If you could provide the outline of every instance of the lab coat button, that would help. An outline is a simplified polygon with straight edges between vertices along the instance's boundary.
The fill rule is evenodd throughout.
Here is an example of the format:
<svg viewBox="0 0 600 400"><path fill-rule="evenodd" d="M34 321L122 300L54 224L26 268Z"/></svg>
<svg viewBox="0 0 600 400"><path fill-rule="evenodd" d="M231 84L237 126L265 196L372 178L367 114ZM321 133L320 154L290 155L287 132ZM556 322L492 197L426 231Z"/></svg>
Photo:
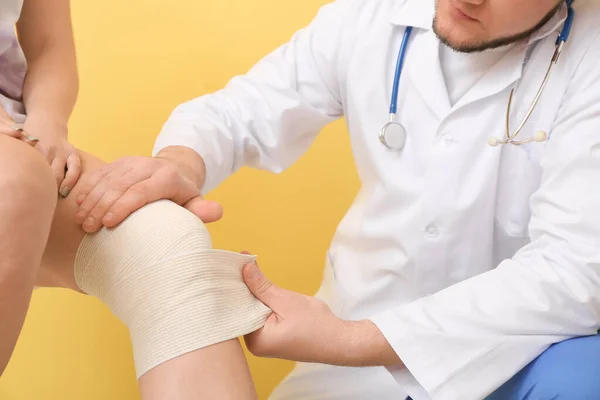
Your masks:
<svg viewBox="0 0 600 400"><path fill-rule="evenodd" d="M522 234L524 229L520 224L510 221L507 225L507 233L512 236L517 236Z"/></svg>
<svg viewBox="0 0 600 400"><path fill-rule="evenodd" d="M442 138L441 143L444 147L448 147L452 145L453 143L453 139L452 135L448 134L444 134Z"/></svg>
<svg viewBox="0 0 600 400"><path fill-rule="evenodd" d="M437 237L439 233L439 232L438 228L434 225L428 225L425 229L425 231L428 237L433 238Z"/></svg>

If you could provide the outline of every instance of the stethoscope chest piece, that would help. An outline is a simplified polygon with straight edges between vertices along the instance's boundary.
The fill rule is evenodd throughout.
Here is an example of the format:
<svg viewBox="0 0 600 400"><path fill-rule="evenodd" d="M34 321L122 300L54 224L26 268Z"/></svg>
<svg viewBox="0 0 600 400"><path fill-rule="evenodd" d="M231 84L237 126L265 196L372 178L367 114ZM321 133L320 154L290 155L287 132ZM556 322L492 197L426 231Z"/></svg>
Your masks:
<svg viewBox="0 0 600 400"><path fill-rule="evenodd" d="M510 134L510 114L512 101L515 89L511 90L506 111L505 126L505 137L501 139L492 136L487 143L491 146L495 146L507 144L520 145L532 142L545 142L548 138L548 133L544 131L539 131L530 137L518 140L517 137L526 124L534 110L550 77L553 66L557 63L566 42L569 36L575 13L572 6L574 0L565 0L568 10L564 25L555 44L555 51L543 81L531 105L519 126L514 133ZM404 148L407 138L407 133L405 129L397 120L397 105L401 75L408 42L413 28L409 25L405 30L398 55L394 77L393 87L389 113L390 119L383 127L379 134L379 141L390 150L398 151Z"/></svg>
<svg viewBox="0 0 600 400"><path fill-rule="evenodd" d="M390 121L381 129L380 133L379 138L382 144L391 150L398 151L402 150L406 144L407 134L405 129L399 122Z"/></svg>

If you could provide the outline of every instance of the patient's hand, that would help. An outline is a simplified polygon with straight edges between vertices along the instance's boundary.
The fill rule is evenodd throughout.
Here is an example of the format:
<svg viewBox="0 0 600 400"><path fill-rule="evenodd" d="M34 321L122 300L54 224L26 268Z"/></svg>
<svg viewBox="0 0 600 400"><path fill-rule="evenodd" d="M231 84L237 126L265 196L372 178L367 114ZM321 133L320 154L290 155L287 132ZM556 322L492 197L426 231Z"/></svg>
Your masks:
<svg viewBox="0 0 600 400"><path fill-rule="evenodd" d="M192 150L184 148L169 149L153 158L149 157L124 157L99 169L81 181L76 200L80 208L76 216L76 222L83 225L85 232L95 232L103 226L114 227L125 219L128 215L147 204L162 199L168 199L188 209L206 223L213 222L220 219L223 213L220 204L202 199L200 189L204 180L204 164L200 157Z"/></svg>
<svg viewBox="0 0 600 400"><path fill-rule="evenodd" d="M48 120L44 120L28 117L23 125L17 124L0 104L0 134L7 135L22 141L27 144L35 148L45 157L53 171L61 196L66 197L77 182L81 172L81 165L79 155L76 149L71 145L66 137L66 133L62 132L60 127Z"/></svg>
<svg viewBox="0 0 600 400"><path fill-rule="evenodd" d="M38 139L25 133L25 132L20 129L18 129L16 124L0 104L0 134L12 137L22 141L34 147L38 140Z"/></svg>

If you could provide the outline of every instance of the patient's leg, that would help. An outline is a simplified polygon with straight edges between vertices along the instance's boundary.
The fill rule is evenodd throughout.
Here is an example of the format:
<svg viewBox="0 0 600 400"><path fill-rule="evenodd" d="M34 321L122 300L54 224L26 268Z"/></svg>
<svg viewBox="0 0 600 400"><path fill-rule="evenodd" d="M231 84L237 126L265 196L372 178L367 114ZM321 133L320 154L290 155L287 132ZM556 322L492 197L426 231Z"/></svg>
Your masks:
<svg viewBox="0 0 600 400"><path fill-rule="evenodd" d="M28 308L31 294L45 244L47 240L56 199L53 195L56 191L56 185L47 163L39 153L28 145L8 136L0 134L0 377L12 355Z"/></svg>
<svg viewBox="0 0 600 400"><path fill-rule="evenodd" d="M219 268L219 252L205 254L199 239L203 237L201 230L195 227L198 220L185 210L168 202L158 202L143 208L113 230L102 229L98 235L87 235L73 222L77 207L75 201L78 191L76 186L67 199L59 200L37 285L65 287L80 291L75 279L74 264L78 263L78 282L87 292L95 292L130 329L136 357L142 399L256 399L256 393L239 340L235 336L235 310L221 306L227 301L219 287L231 286L231 293L241 299L241 303L248 301L235 283L222 274L231 274L224 264ZM86 174L101 166L103 162L85 153L82 157L84 180ZM223 329L214 329L230 324L232 330L230 338L205 345L215 338L223 337ZM253 305L249 309L261 319L267 313ZM186 273L185 278L172 278L181 273ZM222 310L221 315L216 315L215 310ZM117 268L110 266L119 261Z"/></svg>

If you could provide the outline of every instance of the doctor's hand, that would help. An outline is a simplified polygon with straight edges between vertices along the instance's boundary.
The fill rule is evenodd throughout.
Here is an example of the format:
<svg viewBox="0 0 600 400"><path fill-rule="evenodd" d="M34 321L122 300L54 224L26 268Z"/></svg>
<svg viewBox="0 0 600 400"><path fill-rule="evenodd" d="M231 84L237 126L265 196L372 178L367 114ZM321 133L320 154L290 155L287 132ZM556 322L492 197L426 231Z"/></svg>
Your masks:
<svg viewBox="0 0 600 400"><path fill-rule="evenodd" d="M200 190L204 181L204 164L200 156L191 149L180 147L171 147L162 151L154 157L125 157L106 165L90 174L91 175L81 182L76 201L79 206L75 221L82 225L84 230L89 233L98 231L102 226L113 227L117 225L133 212L147 204L162 199L168 199L188 209L206 223L217 221L222 217L222 207L215 202L203 200Z"/></svg>
<svg viewBox="0 0 600 400"><path fill-rule="evenodd" d="M252 354L259 357L283 359L300 362L317 363L344 366L367 366L398 365L400 360L376 326L369 321L345 321L336 317L327 305L318 299L283 289L276 286L263 275L256 264L252 263L245 266L243 272L244 281L254 296L273 311L262 328L245 336L245 342L248 349Z"/></svg>

